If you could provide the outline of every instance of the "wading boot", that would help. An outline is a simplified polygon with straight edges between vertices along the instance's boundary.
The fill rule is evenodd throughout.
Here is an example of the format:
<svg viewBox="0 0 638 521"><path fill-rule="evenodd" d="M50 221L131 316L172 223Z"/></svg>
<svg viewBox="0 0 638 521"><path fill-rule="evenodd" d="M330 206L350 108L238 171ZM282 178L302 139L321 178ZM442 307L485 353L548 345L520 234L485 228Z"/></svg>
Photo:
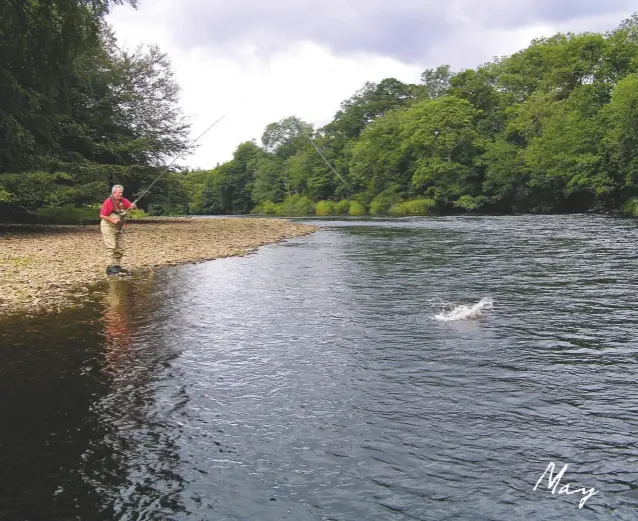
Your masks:
<svg viewBox="0 0 638 521"><path fill-rule="evenodd" d="M106 269L106 274L110 276L113 275L117 275L119 272L116 266L108 266Z"/></svg>

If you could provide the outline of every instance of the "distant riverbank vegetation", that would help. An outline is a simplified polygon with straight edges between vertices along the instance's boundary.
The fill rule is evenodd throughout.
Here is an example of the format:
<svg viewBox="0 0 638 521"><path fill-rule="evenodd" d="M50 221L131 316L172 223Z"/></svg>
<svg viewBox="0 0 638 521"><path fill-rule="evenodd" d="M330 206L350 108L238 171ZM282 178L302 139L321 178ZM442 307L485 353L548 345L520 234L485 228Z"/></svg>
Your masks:
<svg viewBox="0 0 638 521"><path fill-rule="evenodd" d="M238 144L232 159L211 169L195 171L172 169L139 204L149 215L224 214L393 216L498 213L615 212L638 216L638 15L633 16L608 33L559 34L534 40L527 48L469 70L453 71L447 64L423 71L419 84L407 84L393 78L367 83L343 103L328 125L316 128L294 116L267 125L260 140ZM0 33L8 50L0 59L0 219L89 220L113 183L122 183L132 197L148 186L172 157L186 149L190 127L178 107L178 89L167 58L156 46L130 53L120 50L103 17L114 1L94 0L81 3L34 0L24 3L11 2L0 10Z"/></svg>

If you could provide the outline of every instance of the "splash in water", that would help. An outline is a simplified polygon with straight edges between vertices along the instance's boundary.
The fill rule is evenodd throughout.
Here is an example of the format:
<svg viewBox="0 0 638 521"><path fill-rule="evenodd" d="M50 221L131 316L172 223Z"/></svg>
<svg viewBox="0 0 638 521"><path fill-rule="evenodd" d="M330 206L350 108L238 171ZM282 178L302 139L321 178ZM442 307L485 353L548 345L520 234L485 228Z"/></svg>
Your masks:
<svg viewBox="0 0 638 521"><path fill-rule="evenodd" d="M484 316L485 311L493 309L493 300L489 297L485 297L475 304L470 306L468 305L459 305L448 311L442 311L434 316L433 318L441 321L453 321L478 318Z"/></svg>

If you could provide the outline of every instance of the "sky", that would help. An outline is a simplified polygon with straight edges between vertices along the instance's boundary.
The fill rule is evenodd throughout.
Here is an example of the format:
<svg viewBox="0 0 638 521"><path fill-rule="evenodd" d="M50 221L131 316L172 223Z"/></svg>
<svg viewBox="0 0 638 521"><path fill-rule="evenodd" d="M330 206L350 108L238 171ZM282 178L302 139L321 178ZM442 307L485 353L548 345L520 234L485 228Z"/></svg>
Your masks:
<svg viewBox="0 0 638 521"><path fill-rule="evenodd" d="M157 44L169 57L176 81L181 89L181 106L191 125L192 140L222 116L221 121L200 139L195 150L176 163L193 168L209 169L230 159L240 143L254 139L258 143L267 124L295 115L318 128L332 120L342 101L350 97L368 81L376 82L389 77L416 84L424 70L448 63L454 71L477 67L497 56L509 55L528 46L532 39L557 33L612 30L637 10L634 0L394 0L140 0L137 10L127 5L115 7L108 18L121 48L131 50L140 45Z"/></svg>

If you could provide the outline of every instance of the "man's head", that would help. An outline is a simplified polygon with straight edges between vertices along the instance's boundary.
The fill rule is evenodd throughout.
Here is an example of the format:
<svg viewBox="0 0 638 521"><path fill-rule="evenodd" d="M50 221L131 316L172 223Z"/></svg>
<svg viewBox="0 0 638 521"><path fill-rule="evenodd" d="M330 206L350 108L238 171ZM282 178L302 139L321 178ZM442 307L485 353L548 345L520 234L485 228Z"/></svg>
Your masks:
<svg viewBox="0 0 638 521"><path fill-rule="evenodd" d="M112 189L112 194L115 198L116 200L120 200L122 197L124 189L123 189L122 185L114 185Z"/></svg>

